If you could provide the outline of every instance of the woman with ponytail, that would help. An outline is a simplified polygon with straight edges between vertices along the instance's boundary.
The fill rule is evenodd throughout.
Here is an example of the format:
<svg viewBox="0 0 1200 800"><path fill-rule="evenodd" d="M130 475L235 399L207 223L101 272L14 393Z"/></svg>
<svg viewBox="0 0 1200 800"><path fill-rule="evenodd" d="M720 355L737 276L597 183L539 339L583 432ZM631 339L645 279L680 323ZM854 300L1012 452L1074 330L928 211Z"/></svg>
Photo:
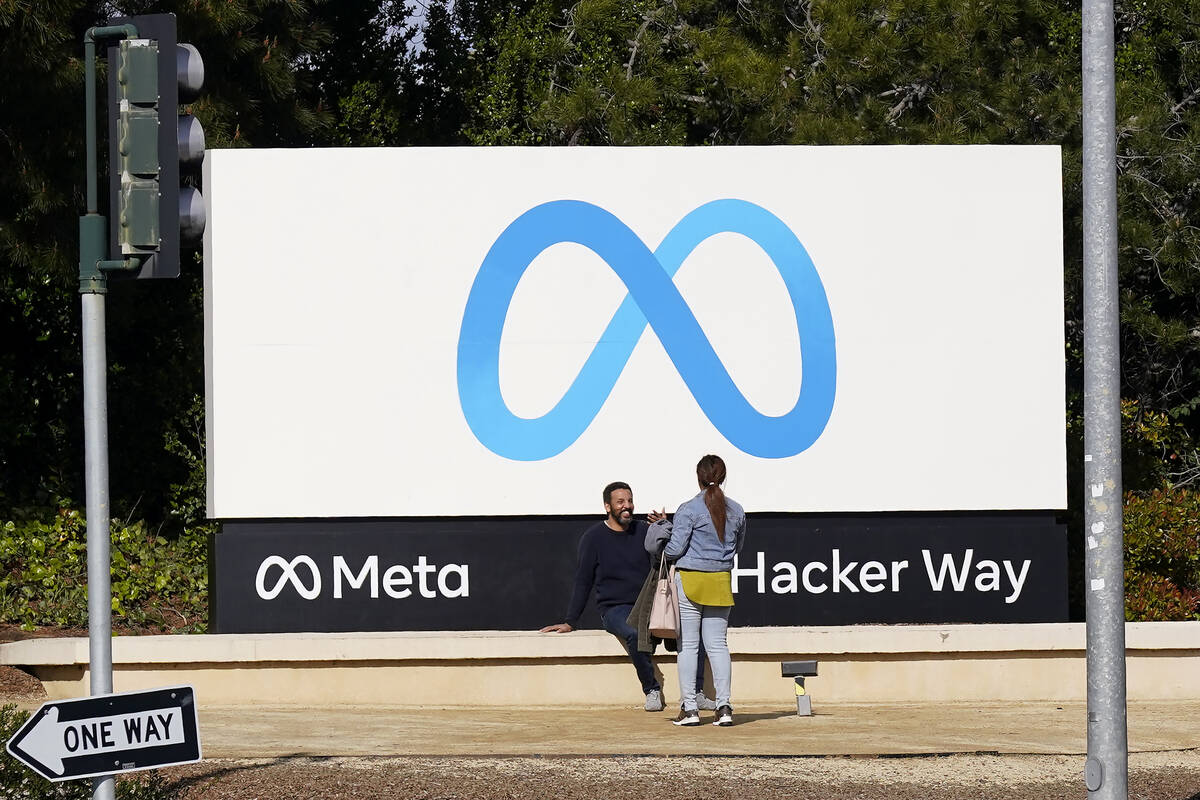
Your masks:
<svg viewBox="0 0 1200 800"><path fill-rule="evenodd" d="M731 660L726 640L729 614L733 603L731 573L735 554L741 550L746 530L746 517L742 507L723 493L722 485L726 477L726 466L717 455L705 455L697 465L696 472L700 493L680 506L673 517L671 537L666 546L666 558L675 560L681 631L677 661L682 697L682 709L674 724L684 726L700 725L694 681L698 651L701 638L712 670L717 709L714 725L727 726L734 724L731 703Z"/></svg>

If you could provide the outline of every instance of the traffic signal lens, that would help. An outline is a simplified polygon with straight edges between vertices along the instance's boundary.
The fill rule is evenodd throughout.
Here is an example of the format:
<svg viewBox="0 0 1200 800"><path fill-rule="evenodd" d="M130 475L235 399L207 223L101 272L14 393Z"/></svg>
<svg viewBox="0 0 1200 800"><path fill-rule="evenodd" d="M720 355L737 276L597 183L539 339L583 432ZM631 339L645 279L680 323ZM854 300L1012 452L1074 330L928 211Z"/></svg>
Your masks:
<svg viewBox="0 0 1200 800"><path fill-rule="evenodd" d="M205 152L205 138L201 124L195 117L187 115L178 117L178 129L177 144L180 164L191 167L197 167L202 164Z"/></svg>
<svg viewBox="0 0 1200 800"><path fill-rule="evenodd" d="M204 200L200 192L193 188L185 186L179 189L179 209L180 241L183 246L196 246L201 243L206 224L206 208Z"/></svg>
<svg viewBox="0 0 1200 800"><path fill-rule="evenodd" d="M202 88L204 80L204 67L202 58L196 47L187 43L177 44L176 55L178 93L179 103L190 103L198 97Z"/></svg>

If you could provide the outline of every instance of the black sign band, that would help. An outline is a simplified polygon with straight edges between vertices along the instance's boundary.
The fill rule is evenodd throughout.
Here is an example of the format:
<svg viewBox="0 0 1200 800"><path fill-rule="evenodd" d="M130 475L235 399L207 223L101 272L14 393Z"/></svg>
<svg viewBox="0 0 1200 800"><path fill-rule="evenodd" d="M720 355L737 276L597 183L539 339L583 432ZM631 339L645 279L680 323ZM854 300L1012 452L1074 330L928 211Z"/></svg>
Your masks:
<svg viewBox="0 0 1200 800"><path fill-rule="evenodd" d="M213 543L210 629L220 633L531 629L562 620L573 582L578 538L594 518L540 517L266 521L228 521ZM876 623L939 623L1054 622L1067 620L1065 529L1050 512L977 514L779 515L751 516L746 544L733 575L737 601L730 622L736 626L838 625ZM590 607L580 625L599 627L594 608Z"/></svg>

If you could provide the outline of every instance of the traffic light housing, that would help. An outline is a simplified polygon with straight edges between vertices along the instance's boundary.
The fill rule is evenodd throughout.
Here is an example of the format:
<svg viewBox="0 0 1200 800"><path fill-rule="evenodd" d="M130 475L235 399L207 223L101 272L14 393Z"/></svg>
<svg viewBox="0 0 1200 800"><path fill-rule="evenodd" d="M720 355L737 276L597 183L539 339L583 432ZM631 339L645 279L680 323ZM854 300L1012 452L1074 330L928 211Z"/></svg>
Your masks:
<svg viewBox="0 0 1200 800"><path fill-rule="evenodd" d="M197 173L204 156L204 134L199 122L188 113L181 113L180 103L194 101L203 83L203 63L195 47L177 42L175 17L172 13L116 18L109 25L133 24L139 36L116 41L108 47L108 101L110 176L109 207L110 259L137 259L142 266L131 274L139 278L174 278L180 275L180 248L199 246L206 221L206 207L200 192L180 179Z"/></svg>

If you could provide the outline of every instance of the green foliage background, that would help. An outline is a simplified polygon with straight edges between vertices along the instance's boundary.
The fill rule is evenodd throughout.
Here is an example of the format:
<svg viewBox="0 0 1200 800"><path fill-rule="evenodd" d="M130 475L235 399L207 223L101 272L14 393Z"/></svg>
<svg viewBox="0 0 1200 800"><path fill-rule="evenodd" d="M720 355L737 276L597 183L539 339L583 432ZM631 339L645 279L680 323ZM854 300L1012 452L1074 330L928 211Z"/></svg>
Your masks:
<svg viewBox="0 0 1200 800"><path fill-rule="evenodd" d="M151 632L170 631L205 631L207 615L207 536L200 527L170 538L153 534L143 520L129 523L113 521L110 531L111 589L114 624L125 629ZM48 518L33 516L0 524L0 619L29 629L46 625L79 629L87 626L87 583L86 523L77 510L62 508Z"/></svg>
<svg viewBox="0 0 1200 800"><path fill-rule="evenodd" d="M1080 15L1077 4L1058 0L624 0L437 0L424 4L310 0L201 0L122 3L0 0L0 62L8 77L0 89L0 330L0 522L3 526L3 620L58 625L78 612L76 575L82 464L78 305L74 281L77 216L82 208L82 32L113 13L175 12L182 38L197 45L207 61L206 93L193 106L213 147L468 145L1055 144L1063 147L1066 353L1073 614L1081 616L1080 442L1082 429ZM1200 483L1200 257L1198 140L1200 65L1196 0L1116 2L1122 377L1125 416L1130 618L1198 618L1195 492ZM203 517L203 356L200 269L194 262L177 281L124 283L109 292L110 423L113 526L130 568L113 574L125 620L133 626L168 625L145 610L158 603L197 630L204 587L195 567L210 531ZM26 606L32 586L52 589L63 602ZM171 574L164 586L126 573Z"/></svg>

